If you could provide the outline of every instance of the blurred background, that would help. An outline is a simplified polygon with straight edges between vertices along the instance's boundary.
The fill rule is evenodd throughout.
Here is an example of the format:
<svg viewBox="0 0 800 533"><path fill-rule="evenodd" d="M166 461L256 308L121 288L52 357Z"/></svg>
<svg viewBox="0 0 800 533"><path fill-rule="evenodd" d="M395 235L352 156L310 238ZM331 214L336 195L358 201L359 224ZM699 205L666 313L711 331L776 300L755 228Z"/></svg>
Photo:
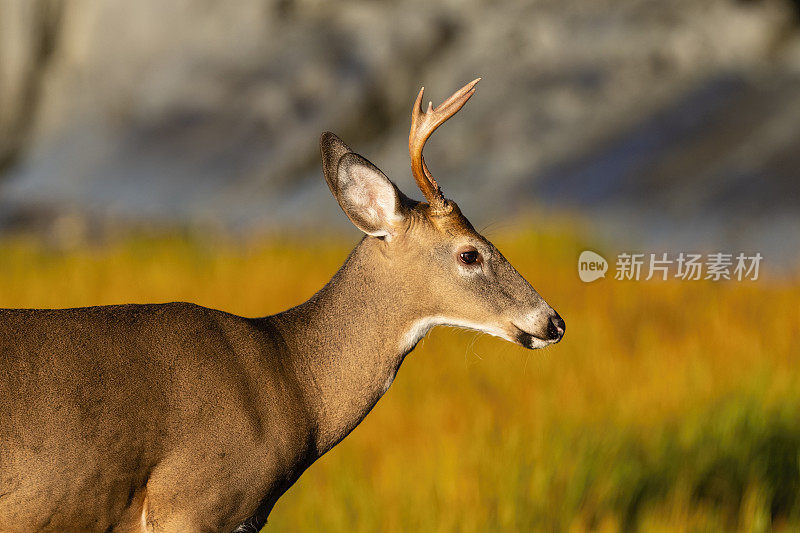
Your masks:
<svg viewBox="0 0 800 533"><path fill-rule="evenodd" d="M0 0L0 307L52 307L184 299L250 316L275 312L306 299L336 271L358 235L331 197L322 177L318 145L319 133L329 129L387 173L409 196L421 198L410 177L407 141L411 105L421 85L435 105L475 76L483 76L475 98L429 142L425 158L443 188L565 318L570 330L559 346L534 354L474 334L437 331L409 358L392 390L354 434L310 470L276 507L270 520L275 529L373 530L768 530L800 527L800 305L800 2L787 0L625 0L458 1L172 0ZM620 251L758 251L764 256L761 279L751 283L578 281L575 263L586 247L612 256Z"/></svg>
<svg viewBox="0 0 800 533"><path fill-rule="evenodd" d="M322 2L315 0L240 0L233 4L197 0L161 1L2 0L0 23L0 227L56 229L69 238L83 237L110 225L202 225L206 227L245 232L327 224L350 230L320 179L318 134L331 129L413 194L406 147L410 105L422 84L436 104L478 74L484 78L468 107L430 142L427 159L445 189L479 223L495 222L517 212L567 207L578 211L607 234L685 245L759 248L781 261L797 259L800 239L800 4L784 0L732 0Z"/></svg>

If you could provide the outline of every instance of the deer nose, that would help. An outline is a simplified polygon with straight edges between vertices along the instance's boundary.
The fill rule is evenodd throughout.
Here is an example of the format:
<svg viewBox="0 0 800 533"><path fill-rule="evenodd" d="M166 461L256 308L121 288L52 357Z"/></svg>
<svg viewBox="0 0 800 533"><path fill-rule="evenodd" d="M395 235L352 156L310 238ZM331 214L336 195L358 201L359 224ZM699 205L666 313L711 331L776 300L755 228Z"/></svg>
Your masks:
<svg viewBox="0 0 800 533"><path fill-rule="evenodd" d="M559 342L564 335L565 331L565 323L563 319L555 312L550 318L548 323L547 330L547 340L551 340L555 342Z"/></svg>

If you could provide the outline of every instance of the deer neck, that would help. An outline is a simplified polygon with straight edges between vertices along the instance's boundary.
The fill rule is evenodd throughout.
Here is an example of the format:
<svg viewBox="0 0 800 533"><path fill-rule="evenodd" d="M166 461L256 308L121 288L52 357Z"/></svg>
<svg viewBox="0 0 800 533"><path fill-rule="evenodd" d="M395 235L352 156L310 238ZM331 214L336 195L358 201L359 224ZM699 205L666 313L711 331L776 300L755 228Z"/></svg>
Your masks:
<svg viewBox="0 0 800 533"><path fill-rule="evenodd" d="M404 358L431 326L424 318L425 313L400 280L381 250L382 242L376 239L365 238L353 251L345 263L328 284L306 302L273 317L286 345L302 391L312 416L318 456L322 455L345 437L369 412L390 386Z"/></svg>

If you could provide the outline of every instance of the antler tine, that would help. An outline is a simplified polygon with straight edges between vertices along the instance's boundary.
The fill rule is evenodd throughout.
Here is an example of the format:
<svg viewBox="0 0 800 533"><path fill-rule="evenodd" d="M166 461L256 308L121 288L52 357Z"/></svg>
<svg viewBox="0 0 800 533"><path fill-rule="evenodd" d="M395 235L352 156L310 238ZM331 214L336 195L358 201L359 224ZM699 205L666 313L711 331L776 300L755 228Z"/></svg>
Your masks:
<svg viewBox="0 0 800 533"><path fill-rule="evenodd" d="M423 157L422 152L427 140L438 127L459 111L475 92L475 87L481 78L477 78L463 87L434 109L432 103L428 104L427 110L423 110L422 103L424 92L424 86L420 91L412 109L411 126L409 137L409 150L411 161L412 173L419 188L434 210L439 211L448 211L448 205L436 181L428 169Z"/></svg>

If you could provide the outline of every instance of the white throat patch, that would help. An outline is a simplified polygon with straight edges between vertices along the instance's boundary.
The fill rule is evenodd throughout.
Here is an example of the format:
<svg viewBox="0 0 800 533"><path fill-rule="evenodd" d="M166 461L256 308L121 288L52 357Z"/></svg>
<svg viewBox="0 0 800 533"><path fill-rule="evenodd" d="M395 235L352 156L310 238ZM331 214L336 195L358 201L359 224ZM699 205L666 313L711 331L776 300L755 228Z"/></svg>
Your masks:
<svg viewBox="0 0 800 533"><path fill-rule="evenodd" d="M433 327L439 325L443 326L463 328L477 331L495 336L511 342L514 342L505 331L501 330L499 327L479 324L464 320L450 318L442 316L433 316L420 319L414 322L406 333L402 338L400 344L400 349L401 353L406 353L412 350L416 345L428 332Z"/></svg>

